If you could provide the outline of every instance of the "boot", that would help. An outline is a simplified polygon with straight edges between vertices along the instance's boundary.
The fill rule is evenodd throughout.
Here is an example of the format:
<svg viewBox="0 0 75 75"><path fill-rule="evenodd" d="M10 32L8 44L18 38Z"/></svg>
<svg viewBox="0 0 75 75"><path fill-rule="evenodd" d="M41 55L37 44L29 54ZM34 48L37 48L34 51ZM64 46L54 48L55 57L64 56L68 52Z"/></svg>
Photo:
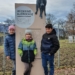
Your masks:
<svg viewBox="0 0 75 75"><path fill-rule="evenodd" d="M34 13L37 14L37 12Z"/></svg>
<svg viewBox="0 0 75 75"><path fill-rule="evenodd" d="M25 70L24 75L28 75L29 74L29 70L27 71L26 72Z"/></svg>

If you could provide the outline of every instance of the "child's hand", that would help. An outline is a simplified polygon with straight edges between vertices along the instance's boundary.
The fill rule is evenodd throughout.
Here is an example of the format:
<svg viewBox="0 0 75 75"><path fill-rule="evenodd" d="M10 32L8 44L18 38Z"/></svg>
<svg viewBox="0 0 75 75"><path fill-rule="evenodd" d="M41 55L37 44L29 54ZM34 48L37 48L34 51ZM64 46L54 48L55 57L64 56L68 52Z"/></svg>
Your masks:
<svg viewBox="0 0 75 75"><path fill-rule="evenodd" d="M5 57L7 58L8 61L10 58L10 56Z"/></svg>

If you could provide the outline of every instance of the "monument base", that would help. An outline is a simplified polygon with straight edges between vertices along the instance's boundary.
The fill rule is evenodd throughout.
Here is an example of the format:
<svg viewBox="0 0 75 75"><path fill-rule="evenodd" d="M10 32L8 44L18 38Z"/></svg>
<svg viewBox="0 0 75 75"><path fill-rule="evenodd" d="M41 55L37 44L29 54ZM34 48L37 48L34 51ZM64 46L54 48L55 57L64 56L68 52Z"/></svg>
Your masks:
<svg viewBox="0 0 75 75"><path fill-rule="evenodd" d="M26 6L30 8L31 8L34 13L35 17L34 22L30 27L26 28L17 27L19 26L17 24L16 27L16 75L23 75L25 70L25 63L21 62L21 58L18 53L18 46L21 40L21 39L25 37L25 29L27 29L32 30L32 34L35 41L36 41L38 53L36 57L34 63L33 61L33 66L31 71L31 75L44 75L43 69L42 66L41 57L41 53L40 49L41 41L42 36L45 31L45 27L44 29L46 22L45 24L46 21L44 16L42 20L39 16L40 13L38 11L38 15L35 15L36 7L36 5L34 4L15 4L15 9L21 6Z"/></svg>

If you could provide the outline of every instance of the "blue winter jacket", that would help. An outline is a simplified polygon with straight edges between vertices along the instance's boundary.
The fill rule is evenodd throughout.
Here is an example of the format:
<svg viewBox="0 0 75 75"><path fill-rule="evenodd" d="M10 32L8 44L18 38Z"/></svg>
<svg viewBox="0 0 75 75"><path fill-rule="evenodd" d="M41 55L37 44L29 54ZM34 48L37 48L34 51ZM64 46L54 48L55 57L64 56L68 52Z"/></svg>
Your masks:
<svg viewBox="0 0 75 75"><path fill-rule="evenodd" d="M5 38L4 43L4 51L6 56L10 56L10 59L15 60L15 34L10 35L9 33Z"/></svg>

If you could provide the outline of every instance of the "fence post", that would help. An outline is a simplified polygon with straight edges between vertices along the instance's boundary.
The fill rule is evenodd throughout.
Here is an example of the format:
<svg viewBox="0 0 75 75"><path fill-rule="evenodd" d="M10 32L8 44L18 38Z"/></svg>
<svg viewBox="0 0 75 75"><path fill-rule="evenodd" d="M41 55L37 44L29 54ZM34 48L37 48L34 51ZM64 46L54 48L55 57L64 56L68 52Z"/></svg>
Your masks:
<svg viewBox="0 0 75 75"><path fill-rule="evenodd" d="M60 48L58 51L58 67L60 67ZM58 25L58 41L60 36L59 29L59 23Z"/></svg>
<svg viewBox="0 0 75 75"><path fill-rule="evenodd" d="M3 54L3 74L5 75L5 54ZM3 41L3 47L4 45L5 34L5 24L3 28L4 28L3 31L4 29Z"/></svg>

